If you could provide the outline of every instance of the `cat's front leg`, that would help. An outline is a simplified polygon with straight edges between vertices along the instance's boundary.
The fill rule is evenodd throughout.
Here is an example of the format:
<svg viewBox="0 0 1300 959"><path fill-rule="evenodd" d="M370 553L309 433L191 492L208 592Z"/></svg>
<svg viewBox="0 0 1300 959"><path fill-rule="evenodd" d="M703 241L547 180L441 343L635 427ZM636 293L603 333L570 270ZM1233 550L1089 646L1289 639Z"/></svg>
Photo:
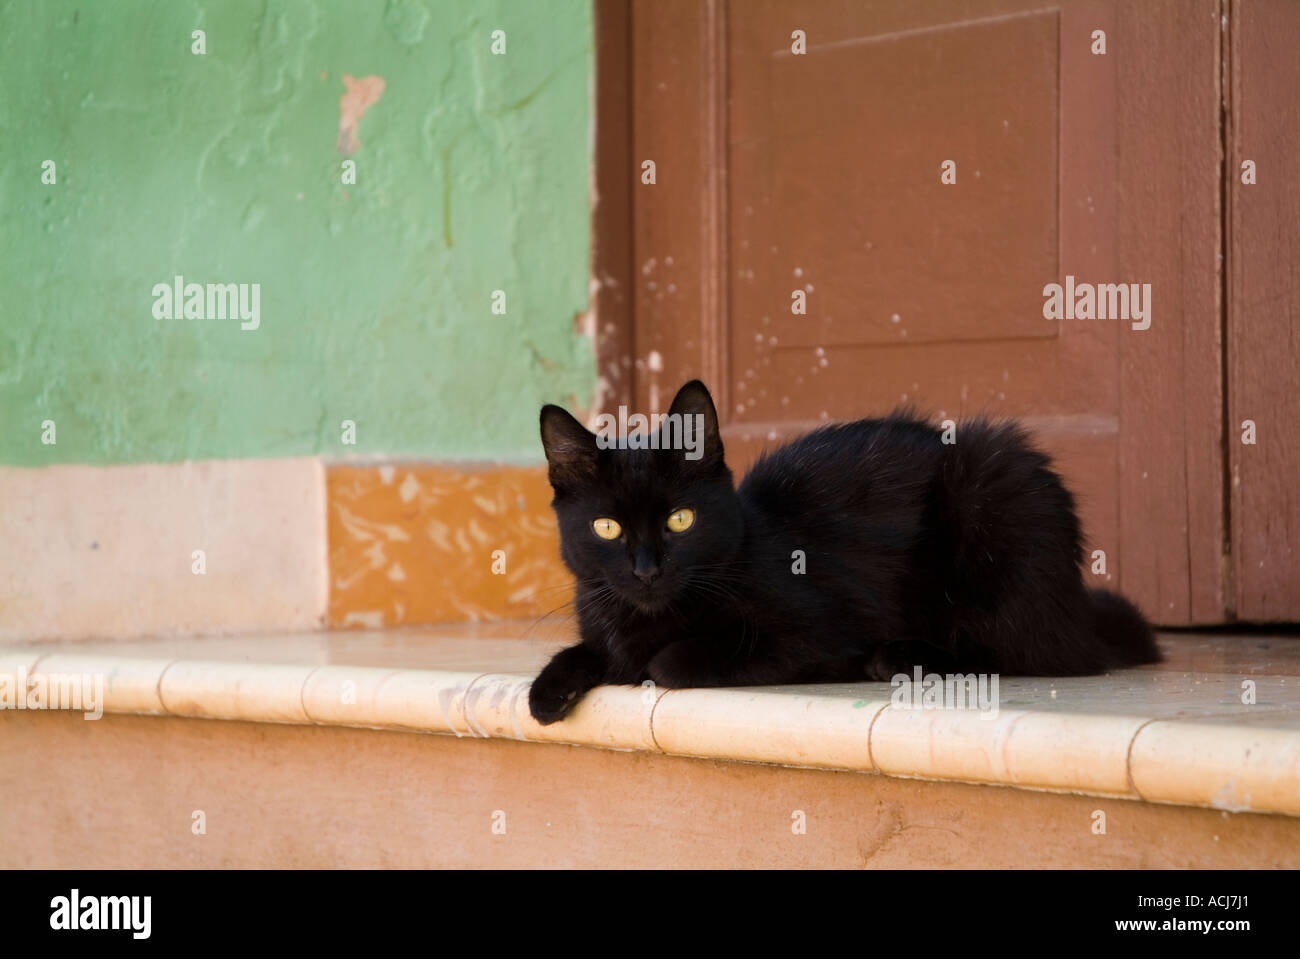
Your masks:
<svg viewBox="0 0 1300 959"><path fill-rule="evenodd" d="M588 646L581 644L564 649L555 655L533 682L529 692L529 710L535 720L542 725L548 725L564 718L587 692L603 682L607 667L604 658Z"/></svg>

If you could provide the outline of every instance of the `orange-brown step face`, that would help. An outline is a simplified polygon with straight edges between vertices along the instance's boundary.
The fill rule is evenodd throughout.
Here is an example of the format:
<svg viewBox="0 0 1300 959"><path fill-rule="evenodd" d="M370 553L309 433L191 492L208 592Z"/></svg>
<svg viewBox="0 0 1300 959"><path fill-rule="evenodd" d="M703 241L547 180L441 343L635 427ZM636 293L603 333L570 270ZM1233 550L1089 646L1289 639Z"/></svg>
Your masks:
<svg viewBox="0 0 1300 959"><path fill-rule="evenodd" d="M375 466L332 466L327 471L330 584L329 623L336 627L386 627L412 624L536 617L564 609L572 598L572 578L560 561L557 525L549 505L551 494L544 467L482 467L388 464Z"/></svg>

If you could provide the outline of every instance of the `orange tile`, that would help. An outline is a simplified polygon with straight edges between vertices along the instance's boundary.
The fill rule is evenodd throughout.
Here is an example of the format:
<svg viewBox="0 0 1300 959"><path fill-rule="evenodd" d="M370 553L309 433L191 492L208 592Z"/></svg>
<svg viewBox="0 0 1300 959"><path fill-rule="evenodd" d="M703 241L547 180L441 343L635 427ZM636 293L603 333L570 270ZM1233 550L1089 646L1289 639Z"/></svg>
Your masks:
<svg viewBox="0 0 1300 959"><path fill-rule="evenodd" d="M329 623L336 627L374 627L541 616L558 610L561 617L573 594L572 578L559 559L558 528L549 505L551 494L544 467L466 467L388 464L379 466L333 466L327 472L330 573Z"/></svg>

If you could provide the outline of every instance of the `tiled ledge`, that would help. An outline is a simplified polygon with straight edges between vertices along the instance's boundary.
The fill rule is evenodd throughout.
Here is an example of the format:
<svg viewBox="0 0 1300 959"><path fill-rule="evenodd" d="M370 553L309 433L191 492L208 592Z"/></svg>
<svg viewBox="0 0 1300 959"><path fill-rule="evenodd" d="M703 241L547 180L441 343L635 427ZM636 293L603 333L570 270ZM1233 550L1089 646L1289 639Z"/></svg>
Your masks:
<svg viewBox="0 0 1300 959"><path fill-rule="evenodd" d="M607 686L589 694L565 722L542 728L531 719L526 705L530 681L552 652L573 640L565 633L520 622L398 631L14 645L0 647L0 672L104 674L104 711L250 721L327 724L571 744L1008 786L1217 808L1300 816L1300 641L1285 638L1164 635L1167 661L1159 666L1079 679L1001 679L997 718L982 718L977 711L900 708L890 704L891 687L885 683L672 691ZM1241 704L1244 680L1255 682L1256 704Z"/></svg>

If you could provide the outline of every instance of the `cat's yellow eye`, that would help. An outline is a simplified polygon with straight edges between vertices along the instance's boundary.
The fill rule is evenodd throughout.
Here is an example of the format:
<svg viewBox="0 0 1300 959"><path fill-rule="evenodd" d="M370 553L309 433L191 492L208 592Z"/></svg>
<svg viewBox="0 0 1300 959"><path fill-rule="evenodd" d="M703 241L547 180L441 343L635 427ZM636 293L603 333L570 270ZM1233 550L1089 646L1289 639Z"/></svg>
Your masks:
<svg viewBox="0 0 1300 959"><path fill-rule="evenodd" d="M615 540L621 535L622 531L620 524L614 520L609 518L598 518L592 522L592 527L597 536L605 540Z"/></svg>
<svg viewBox="0 0 1300 959"><path fill-rule="evenodd" d="M675 511L670 515L667 521L667 527L670 531L679 533L688 530L693 525L695 516L694 511L688 508L684 508Z"/></svg>

